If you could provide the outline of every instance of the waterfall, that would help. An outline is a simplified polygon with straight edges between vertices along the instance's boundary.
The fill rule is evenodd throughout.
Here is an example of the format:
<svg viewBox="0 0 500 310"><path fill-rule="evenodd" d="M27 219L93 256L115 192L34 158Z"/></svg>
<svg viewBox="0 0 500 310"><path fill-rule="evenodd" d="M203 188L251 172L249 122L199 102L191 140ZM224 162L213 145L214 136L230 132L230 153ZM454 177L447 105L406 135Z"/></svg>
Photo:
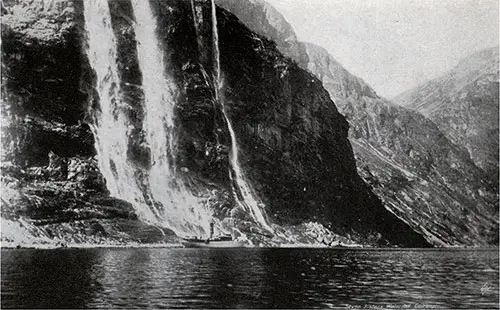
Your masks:
<svg viewBox="0 0 500 310"><path fill-rule="evenodd" d="M203 233L212 220L211 216L198 200L186 187L177 173L175 162L175 140L174 111L176 99L176 87L174 81L168 77L163 59L163 54L157 38L157 27L150 3L146 0L131 0L136 20L134 27L136 37L139 66L143 76L144 106L145 114L144 123L144 129L146 133L146 140L151 150L151 167L149 173L149 181L152 198L163 206L162 218L167 226L183 234L188 234L194 232Z"/></svg>
<svg viewBox="0 0 500 310"><path fill-rule="evenodd" d="M87 39L88 47L86 51L90 64L96 74L96 89L99 95L99 108L89 111L93 121L89 124L94 137L99 168L106 180L107 187L111 195L127 201L133 204L139 216L144 220L151 222L157 222L159 214L157 210L146 205L143 194L136 180L134 167L127 159L129 128L129 122L125 113L127 108L126 103L123 101L117 65L117 45L111 22L111 17L107 1L97 0L85 1L84 9L85 25L87 33Z"/></svg>
<svg viewBox="0 0 500 310"><path fill-rule="evenodd" d="M220 63L220 57L219 42L217 24L215 0L211 0L212 40L213 38L213 51L215 100L220 103L223 115L227 124L230 135L231 142L230 161L233 173L229 173L232 183L233 190L238 204L245 210L250 213L256 222L269 231L274 231L267 222L262 209L261 208L261 204L257 200L253 189L247 180L245 175L239 163L238 154L238 147L235 133L231 122L227 114L223 99L221 101L220 93L222 89L222 85Z"/></svg>
<svg viewBox="0 0 500 310"><path fill-rule="evenodd" d="M132 0L136 21L134 28L136 36L139 66L142 73L142 87L144 96L143 107L144 111L143 128L145 139L151 155L150 161L151 167L142 173L137 173L139 168L127 159L130 132L133 126L126 113L130 108L123 99L117 62L116 38L112 28L110 11L107 0L89 0L84 3L85 26L88 36L88 44L87 55L97 78L96 89L99 95L99 109L90 110L92 118L91 128L94 136L100 170L105 178L111 195L132 203L139 216L143 220L170 228L179 235L204 234L212 219L210 214L185 186L177 174L175 164L175 131L174 125L175 87L174 82L166 78L163 57L156 35L156 24L149 2L145 0ZM146 179L139 179L138 175L147 175Z"/></svg>
<svg viewBox="0 0 500 310"><path fill-rule="evenodd" d="M199 32L197 20L196 6L195 5L194 0L190 0L191 2L192 16L194 24L194 26L198 41L199 41L198 35L199 37Z"/></svg>

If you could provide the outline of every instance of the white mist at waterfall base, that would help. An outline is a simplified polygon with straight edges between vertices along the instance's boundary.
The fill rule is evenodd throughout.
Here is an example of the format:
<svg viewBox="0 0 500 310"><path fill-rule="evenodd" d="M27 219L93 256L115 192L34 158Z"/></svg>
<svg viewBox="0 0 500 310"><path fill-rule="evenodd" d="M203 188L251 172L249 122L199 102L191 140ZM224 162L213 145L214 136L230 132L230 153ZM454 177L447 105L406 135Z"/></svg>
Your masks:
<svg viewBox="0 0 500 310"><path fill-rule="evenodd" d="M96 89L99 95L99 107L90 111L92 118L90 125L95 141L99 168L106 180L106 185L111 195L129 202L133 204L140 218L150 222L157 222L158 211L146 205L143 194L137 183L134 167L127 159L129 122L125 113L127 108L121 96L120 83L117 65L117 41L112 28L110 11L107 1L85 1L84 6L84 13L88 47L86 51L90 64L96 75Z"/></svg>
<svg viewBox="0 0 500 310"><path fill-rule="evenodd" d="M164 56L157 37L157 25L149 1L137 0L131 0L136 20L134 27L137 43L138 60L143 79L144 103L145 114L143 127L146 133L146 140L150 148L152 164L149 173L149 181L152 198L163 206L161 217L166 226L181 234L198 233L204 233L212 219L209 212L184 184L177 172L175 164L175 140L174 111L176 100L176 87L174 81L169 79L163 59Z"/></svg>
<svg viewBox="0 0 500 310"><path fill-rule="evenodd" d="M254 220L264 228L272 232L273 230L267 222L264 213L262 209L263 205L257 201L256 196L253 189L247 180L245 174L240 165L238 157L238 147L235 133L231 122L227 114L223 100L221 100L220 93L222 86L220 63L220 55L215 1L211 0L211 11L213 47L214 53L213 58L214 64L215 96L215 100L221 104L223 115L227 124L230 135L231 141L230 161L234 176L230 174L231 179L235 196L238 203L243 209L250 213Z"/></svg>

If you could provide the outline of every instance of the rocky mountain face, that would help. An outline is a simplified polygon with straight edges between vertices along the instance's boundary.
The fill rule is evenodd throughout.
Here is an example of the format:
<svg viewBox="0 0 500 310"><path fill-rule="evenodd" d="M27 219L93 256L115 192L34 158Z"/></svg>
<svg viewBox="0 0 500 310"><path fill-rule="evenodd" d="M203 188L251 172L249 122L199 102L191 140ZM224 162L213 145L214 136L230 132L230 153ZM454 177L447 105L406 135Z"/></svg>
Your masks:
<svg viewBox="0 0 500 310"><path fill-rule="evenodd" d="M324 49L313 44L297 42L293 44L306 50L307 60L295 56L298 52L289 52L285 49L280 49L284 54L294 59L302 68L306 69L320 79L341 113L345 116L350 125L349 137L356 158L358 172L382 200L385 207L426 237L429 242L438 246L457 245L476 245L498 244L498 208L497 183L490 180L483 171L475 165L466 151L462 149L445 136L434 123L418 113L394 104L387 100L378 96L374 90L360 78L354 76L347 71ZM253 1L241 1L239 10L234 11L242 21L252 20L256 10L245 10L245 6L254 7L259 3L261 11L271 16L280 15L276 10L271 14L269 6ZM274 36L279 48L292 36L276 37L276 33L281 33L281 28L289 29L288 23L281 24L277 22L272 24L278 29L270 31L269 37ZM267 27L261 28L257 25L249 24L256 31L266 35ZM275 17L271 20L281 20Z"/></svg>
<svg viewBox="0 0 500 310"><path fill-rule="evenodd" d="M1 104L2 122L1 184L2 188L2 246L17 245L28 246L33 244L48 245L73 243L100 244L128 244L177 240L172 231L147 224L139 220L131 204L109 195L106 188L106 183L98 169L95 158L94 139L85 120L87 108L87 92L91 83L87 62L82 53L83 44L80 10L79 1L34 1L21 3L4 1L5 6L2 10L2 100Z"/></svg>
<svg viewBox="0 0 500 310"><path fill-rule="evenodd" d="M406 92L395 98L394 102L421 113L435 122L439 128L450 140L466 149L475 163L490 174L493 180L498 180L498 171L499 99L499 55L498 46L480 51L462 60L458 65L445 75Z"/></svg>
<svg viewBox="0 0 500 310"><path fill-rule="evenodd" d="M430 242L441 245L483 245L497 242L496 237L498 230L497 214L498 207L495 183L489 181L484 172L476 166L467 153L452 142L440 131L436 125L420 114L398 106L380 97L363 81L347 72L323 49L310 44L306 44L310 57L308 69L314 73L324 77L325 85L337 104L341 113L346 117L351 125L349 136L355 153L359 172L381 198L389 209L409 223L417 230L425 234Z"/></svg>
<svg viewBox="0 0 500 310"><path fill-rule="evenodd" d="M366 98L379 99L379 97L373 89L365 82L362 79L351 74L339 63L323 48L317 45L309 43L302 43L306 50L308 57L308 62L299 62L300 65L318 77L322 81L324 86L328 91L330 95L335 102L339 101L338 106L343 106L345 98L350 98L359 99L364 97Z"/></svg>
<svg viewBox="0 0 500 310"><path fill-rule="evenodd" d="M357 243L375 245L428 246L427 242L406 223L383 207L382 203L357 173L354 156L347 136L349 124L339 112L319 79L279 52L275 43L251 31L228 11L217 8L221 66L224 78L223 97L237 137L241 165L265 206L265 210L275 230L273 236L264 232L235 206L229 175L230 134L214 101L213 83L207 76L208 67L199 46L189 1L150 1L162 31L157 35L165 50L167 67L179 89L175 111L177 132L176 165L188 188L201 199L216 219L222 223L232 220L232 224L256 242L267 245L291 242ZM19 235L66 242L91 243L175 242L177 237L168 228L145 223L137 215L133 204L110 196L96 162L93 136L89 128L89 110L96 109L95 78L85 53L86 44L82 1L53 0L15 4L4 7L2 19L2 137L2 219L9 231L2 229L3 242L20 242ZM137 65L136 41L132 25L135 18L130 1L111 1L109 5L118 48L117 62L132 128L130 148L125 155L140 168L151 164L148 152L142 143L139 126L143 113L140 108L142 75ZM210 16L210 3L201 1L203 16Z"/></svg>
<svg viewBox="0 0 500 310"><path fill-rule="evenodd" d="M285 55L301 63L307 63L308 59L308 55L302 43L298 41L295 32L292 27L280 13L264 0L235 1L231 0L216 0L217 4L237 16L240 21L258 34L267 38L276 43L279 51Z"/></svg>

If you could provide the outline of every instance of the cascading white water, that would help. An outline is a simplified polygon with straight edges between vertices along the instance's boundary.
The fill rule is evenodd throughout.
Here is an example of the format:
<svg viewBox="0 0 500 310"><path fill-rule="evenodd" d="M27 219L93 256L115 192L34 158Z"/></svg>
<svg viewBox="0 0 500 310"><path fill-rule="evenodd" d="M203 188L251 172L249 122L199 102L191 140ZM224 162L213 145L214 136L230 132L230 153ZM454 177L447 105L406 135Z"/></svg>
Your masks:
<svg viewBox="0 0 500 310"><path fill-rule="evenodd" d="M191 1L192 17L194 22L194 26L197 37L198 39L199 33L199 32L197 20L198 19L197 17L196 8L194 0L189 0Z"/></svg>
<svg viewBox="0 0 500 310"><path fill-rule="evenodd" d="M234 176L230 174L231 180L233 185L233 189L237 201L246 211L250 213L256 222L261 224L266 230L273 231L267 222L260 204L255 197L254 191L250 184L246 181L246 177L239 163L238 156L238 147L235 133L233 129L232 124L226 112L224 103L220 96L222 85L220 63L220 55L216 11L215 0L211 0L211 13L212 27L214 75L215 85L215 100L221 103L223 115L227 124L230 135L231 141L230 161Z"/></svg>
<svg viewBox="0 0 500 310"><path fill-rule="evenodd" d="M106 179L106 184L111 195L127 201L133 204L140 218L153 223L157 222L159 213L154 207L150 208L145 202L143 194L138 185L134 173L134 168L127 159L129 121L125 113L126 104L122 99L117 64L117 50L116 39L112 27L108 2L101 0L87 0L84 4L85 27L87 32L88 46L86 52L91 65L96 75L96 89L99 95L99 108L90 112L93 120L90 125L95 141L95 145L100 170Z"/></svg>
<svg viewBox="0 0 500 310"><path fill-rule="evenodd" d="M211 216L198 200L184 185L177 174L175 163L175 133L174 129L175 85L173 81L168 79L162 53L157 36L157 28L154 15L148 0L131 0L136 20L134 29L136 36L139 66L143 75L144 107L145 111L144 126L146 133L146 140L151 150L151 168L149 172L149 182L153 199L163 205L162 217L167 226L183 234L187 234L195 232L203 233L212 220Z"/></svg>
<svg viewBox="0 0 500 310"><path fill-rule="evenodd" d="M112 28L110 11L107 0L89 0L84 3L85 26L88 36L88 45L87 54L92 67L96 73L97 81L96 89L99 95L99 109L91 111L93 121L90 125L94 135L100 170L106 179L108 189L111 195L132 203L139 216L143 220L168 227L180 235L204 234L211 220L210 214L176 177L174 162L175 156L174 143L174 121L173 117L175 100L174 91L174 84L165 77L163 58L156 37L156 27L150 5L148 0L132 1L134 11L137 22L135 26L139 65L143 75L142 87L144 95L144 112L143 128L151 156L151 168L146 173L148 180L138 180L137 167L127 159L130 132L132 125L128 120L126 112L130 107L123 101L117 64L117 41ZM146 184L145 188L138 185L142 183Z"/></svg>

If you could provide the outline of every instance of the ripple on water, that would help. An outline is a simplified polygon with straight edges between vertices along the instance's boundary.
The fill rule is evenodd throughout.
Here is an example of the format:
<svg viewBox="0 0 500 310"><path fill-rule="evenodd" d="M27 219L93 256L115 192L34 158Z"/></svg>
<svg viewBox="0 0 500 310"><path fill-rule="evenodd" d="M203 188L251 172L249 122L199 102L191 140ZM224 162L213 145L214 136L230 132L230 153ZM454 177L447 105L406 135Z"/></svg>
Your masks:
<svg viewBox="0 0 500 310"><path fill-rule="evenodd" d="M294 308L337 307L361 305L407 305L416 303L444 308L498 308L498 262L496 251L483 251L471 254L467 251L373 251L333 251L326 249L216 249L208 251L177 249L151 249L81 249L51 250L2 250L2 307L31 308L43 307L50 308L210 308L274 308Z"/></svg>

